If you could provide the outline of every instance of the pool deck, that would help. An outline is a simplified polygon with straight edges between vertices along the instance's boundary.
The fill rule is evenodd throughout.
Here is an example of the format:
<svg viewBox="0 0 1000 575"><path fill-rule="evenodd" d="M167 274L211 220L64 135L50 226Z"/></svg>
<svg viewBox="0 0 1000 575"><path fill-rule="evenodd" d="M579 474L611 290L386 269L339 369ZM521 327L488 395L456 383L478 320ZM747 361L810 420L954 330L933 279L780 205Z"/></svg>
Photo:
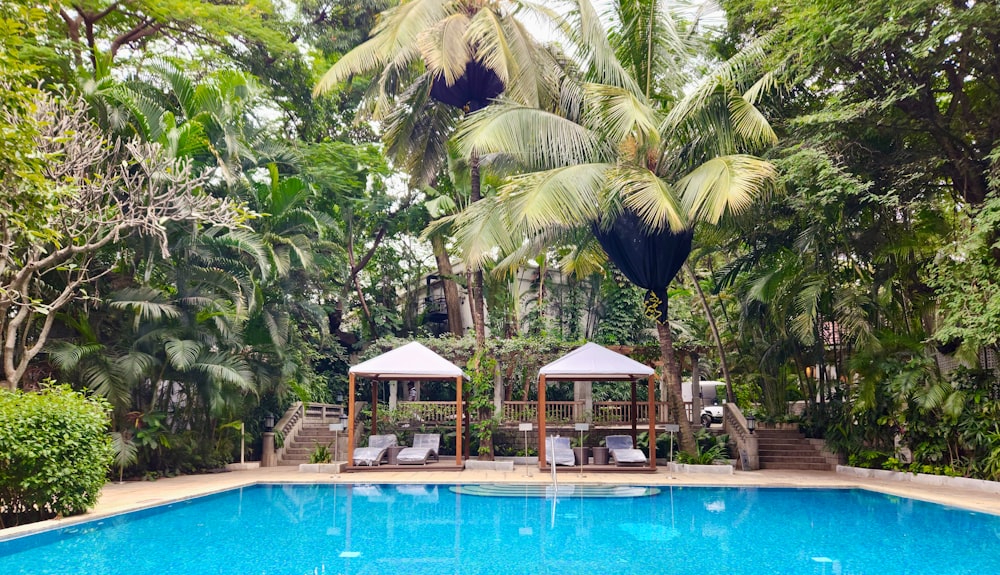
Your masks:
<svg viewBox="0 0 1000 575"><path fill-rule="evenodd" d="M412 483L465 484L488 483L549 483L552 476L533 467L518 467L513 471L466 470L458 472L441 471L355 472L340 474L298 472L296 467L275 467L213 474L185 476L148 481L110 483L105 486L95 509L83 515L47 521L0 530L0 540L189 498L260 483L382 483L399 484ZM982 512L1000 515L1000 495L974 490L859 477L822 471L765 470L749 472L736 471L731 475L701 474L681 474L659 469L654 473L559 473L559 483L595 483L621 485L757 487L832 488L860 488Z"/></svg>

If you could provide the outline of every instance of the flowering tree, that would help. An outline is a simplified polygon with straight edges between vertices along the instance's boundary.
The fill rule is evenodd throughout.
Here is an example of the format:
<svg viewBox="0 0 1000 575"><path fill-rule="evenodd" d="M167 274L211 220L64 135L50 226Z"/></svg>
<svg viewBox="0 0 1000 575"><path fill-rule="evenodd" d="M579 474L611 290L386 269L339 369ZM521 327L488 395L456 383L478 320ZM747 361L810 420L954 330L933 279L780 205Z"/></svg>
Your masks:
<svg viewBox="0 0 1000 575"><path fill-rule="evenodd" d="M156 144L107 139L87 117L83 101L44 95L21 120L39 127L31 154L43 159L41 172L49 203L42 210L35 210L33 224L28 226L17 216L21 182L16 179L4 179L0 195L0 341L2 345L2 372L0 387L16 389L27 369L29 362L42 352L58 311L72 301L87 296L86 287L97 278L109 272L113 266L96 264L96 259L104 249L133 234L149 238L163 256L168 255L167 226L173 222L193 222L230 227L237 226L247 215L238 205L201 193L204 177L193 174L190 162L168 158Z"/></svg>

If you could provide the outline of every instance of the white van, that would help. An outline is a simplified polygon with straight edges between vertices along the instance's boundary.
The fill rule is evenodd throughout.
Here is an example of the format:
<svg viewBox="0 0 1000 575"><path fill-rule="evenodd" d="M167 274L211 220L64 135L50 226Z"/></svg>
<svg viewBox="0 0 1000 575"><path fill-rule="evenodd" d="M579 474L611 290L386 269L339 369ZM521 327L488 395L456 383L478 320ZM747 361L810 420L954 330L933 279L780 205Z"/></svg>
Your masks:
<svg viewBox="0 0 1000 575"><path fill-rule="evenodd" d="M722 423L723 419L723 406L725 395L725 382L712 380L700 380L702 406L702 410L699 418L702 424L705 428L709 428L712 423ZM691 403L693 400L692 387L692 381L684 381L682 384L682 398L685 403Z"/></svg>

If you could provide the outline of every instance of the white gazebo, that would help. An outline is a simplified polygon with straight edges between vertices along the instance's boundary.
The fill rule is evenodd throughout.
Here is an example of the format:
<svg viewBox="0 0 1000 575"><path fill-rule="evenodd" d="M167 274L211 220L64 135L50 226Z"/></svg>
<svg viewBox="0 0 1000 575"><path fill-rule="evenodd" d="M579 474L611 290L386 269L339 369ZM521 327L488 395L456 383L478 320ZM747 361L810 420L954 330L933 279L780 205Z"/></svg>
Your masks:
<svg viewBox="0 0 1000 575"><path fill-rule="evenodd" d="M349 412L347 457L349 466L353 464L356 377L369 377L372 381L372 433L377 433L377 392L376 382L380 380L454 380L456 388L456 466L462 467L462 385L465 375L463 370L418 342L412 342L354 366L349 369Z"/></svg>
<svg viewBox="0 0 1000 575"><path fill-rule="evenodd" d="M597 344L587 343L562 357L542 367L539 371L538 400L539 466L547 466L545 451L546 409L546 386L548 381L632 381L632 420L633 442L636 426L636 380L646 379L648 383L648 397L650 452L649 457L650 469L655 469L655 428L656 422L655 377L653 368Z"/></svg>

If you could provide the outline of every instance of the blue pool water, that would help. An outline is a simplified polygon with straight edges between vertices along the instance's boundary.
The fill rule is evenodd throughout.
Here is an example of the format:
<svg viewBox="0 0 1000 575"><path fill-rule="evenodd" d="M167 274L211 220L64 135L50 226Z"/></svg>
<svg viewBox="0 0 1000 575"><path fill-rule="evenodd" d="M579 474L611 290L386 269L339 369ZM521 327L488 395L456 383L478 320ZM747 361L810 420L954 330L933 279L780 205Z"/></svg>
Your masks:
<svg viewBox="0 0 1000 575"><path fill-rule="evenodd" d="M473 489L450 486L328 485L260 485L0 542L0 574L191 574L303 575L420 574L573 574L696 575L729 574L885 575L1000 574L1000 517L860 490L664 487L651 496L607 498L562 485L567 491L555 500L506 486L501 497L477 495Z"/></svg>

